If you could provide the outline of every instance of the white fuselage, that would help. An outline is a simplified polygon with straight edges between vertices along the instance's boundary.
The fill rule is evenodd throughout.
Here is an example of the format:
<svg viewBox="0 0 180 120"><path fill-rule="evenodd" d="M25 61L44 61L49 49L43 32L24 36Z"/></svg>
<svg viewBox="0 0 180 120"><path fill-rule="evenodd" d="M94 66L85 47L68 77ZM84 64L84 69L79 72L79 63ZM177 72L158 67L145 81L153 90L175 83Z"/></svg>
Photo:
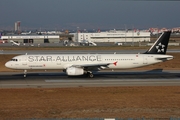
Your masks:
<svg viewBox="0 0 180 120"><path fill-rule="evenodd" d="M85 64L88 65L100 64L107 63L112 63L112 64L109 64L107 68L112 69L126 69L140 67L149 65L161 62L163 62L163 59L169 60L174 58L170 55L149 54L46 54L40 55L36 54L38 55L20 55L15 57L6 63L5 66L12 69L20 69L24 70L33 69L65 69L73 65L78 65L80 66ZM115 61L116 63L117 64L113 64Z"/></svg>

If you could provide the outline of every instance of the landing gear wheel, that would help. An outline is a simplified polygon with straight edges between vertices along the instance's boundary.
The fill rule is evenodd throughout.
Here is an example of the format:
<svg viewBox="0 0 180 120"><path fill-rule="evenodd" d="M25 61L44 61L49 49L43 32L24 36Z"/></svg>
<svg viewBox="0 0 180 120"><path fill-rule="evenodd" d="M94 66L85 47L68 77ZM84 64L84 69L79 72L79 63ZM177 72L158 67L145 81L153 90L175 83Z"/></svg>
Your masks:
<svg viewBox="0 0 180 120"><path fill-rule="evenodd" d="M88 72L87 75L89 78L93 78L94 76L92 72Z"/></svg>
<svg viewBox="0 0 180 120"><path fill-rule="evenodd" d="M24 70L24 78L26 78L27 70Z"/></svg>
<svg viewBox="0 0 180 120"><path fill-rule="evenodd" d="M24 78L26 78L26 74L24 74Z"/></svg>

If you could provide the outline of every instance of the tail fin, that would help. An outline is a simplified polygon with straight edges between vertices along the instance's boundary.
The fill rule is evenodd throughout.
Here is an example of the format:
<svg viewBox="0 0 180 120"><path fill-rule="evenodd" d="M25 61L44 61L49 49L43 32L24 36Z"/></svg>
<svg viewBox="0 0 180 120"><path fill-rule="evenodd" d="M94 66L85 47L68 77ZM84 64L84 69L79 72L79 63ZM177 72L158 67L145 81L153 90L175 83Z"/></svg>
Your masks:
<svg viewBox="0 0 180 120"><path fill-rule="evenodd" d="M168 45L169 40L171 32L172 31L168 31L161 34L161 35L151 47L151 48L144 53L145 54L166 54L166 52Z"/></svg>

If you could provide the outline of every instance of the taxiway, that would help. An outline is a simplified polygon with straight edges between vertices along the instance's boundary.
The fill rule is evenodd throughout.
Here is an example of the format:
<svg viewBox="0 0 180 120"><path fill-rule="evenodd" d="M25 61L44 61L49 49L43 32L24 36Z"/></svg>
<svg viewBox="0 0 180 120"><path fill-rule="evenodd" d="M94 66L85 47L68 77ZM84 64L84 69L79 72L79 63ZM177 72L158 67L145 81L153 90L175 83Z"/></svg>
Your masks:
<svg viewBox="0 0 180 120"><path fill-rule="evenodd" d="M75 77L69 77L64 73L51 72L33 73L28 73L26 78L23 78L23 74L21 73L12 73L14 72L8 73L0 73L0 88L54 88L59 87L57 88L66 87L97 87L118 86L180 86L180 71L132 71L128 72L128 71L123 72L119 72L119 71L115 72L105 71L106 72L102 72L94 73L95 77L96 78L87 78L83 76Z"/></svg>

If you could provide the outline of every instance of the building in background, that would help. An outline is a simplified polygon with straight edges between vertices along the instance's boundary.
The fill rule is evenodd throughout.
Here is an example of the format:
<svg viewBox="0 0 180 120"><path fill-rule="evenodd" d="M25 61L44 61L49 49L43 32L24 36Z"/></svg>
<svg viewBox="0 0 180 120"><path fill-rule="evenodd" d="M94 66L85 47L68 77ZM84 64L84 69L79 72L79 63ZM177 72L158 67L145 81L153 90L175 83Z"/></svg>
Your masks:
<svg viewBox="0 0 180 120"><path fill-rule="evenodd" d="M150 32L145 31L141 30L142 31L138 30L124 31L111 30L109 31L93 33L85 33L77 32L75 35L75 37L76 41L80 42L84 40L88 41L97 42L125 42L123 43L130 42L150 42Z"/></svg>
<svg viewBox="0 0 180 120"><path fill-rule="evenodd" d="M20 26L21 22L20 21L16 21L15 24L15 29L14 29L16 33L20 33L21 29L20 31Z"/></svg>

